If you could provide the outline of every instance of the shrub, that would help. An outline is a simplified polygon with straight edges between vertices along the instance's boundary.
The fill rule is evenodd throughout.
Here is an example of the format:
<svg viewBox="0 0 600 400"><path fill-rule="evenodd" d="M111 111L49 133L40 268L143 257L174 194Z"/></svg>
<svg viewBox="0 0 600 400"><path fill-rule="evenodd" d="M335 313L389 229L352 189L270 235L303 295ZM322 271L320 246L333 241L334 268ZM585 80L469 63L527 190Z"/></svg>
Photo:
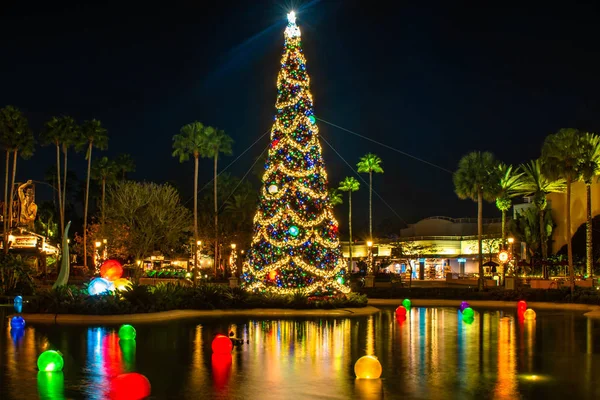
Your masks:
<svg viewBox="0 0 600 400"><path fill-rule="evenodd" d="M269 293L250 293L240 288L230 288L226 286L209 284L192 287L182 286L171 283L163 283L156 286L133 285L123 292L105 294L98 296L92 296L88 295L86 288L81 289L71 286L41 292L38 304L32 303L27 312L84 314L100 315L155 312L179 309L237 309L260 308L325 309L348 307L363 307L367 305L367 296L359 294L353 294L330 297L310 298L302 294L286 295L281 295Z"/></svg>

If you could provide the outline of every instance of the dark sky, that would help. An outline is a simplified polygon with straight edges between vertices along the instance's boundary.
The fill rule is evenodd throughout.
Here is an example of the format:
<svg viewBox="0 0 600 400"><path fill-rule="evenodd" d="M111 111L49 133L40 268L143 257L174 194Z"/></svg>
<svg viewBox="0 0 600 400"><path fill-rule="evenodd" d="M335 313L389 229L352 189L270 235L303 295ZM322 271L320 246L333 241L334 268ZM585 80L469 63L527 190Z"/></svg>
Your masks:
<svg viewBox="0 0 600 400"><path fill-rule="evenodd" d="M123 152L133 154L138 168L132 179L175 182L187 200L191 195L193 163L181 164L171 156L171 138L184 124L197 120L223 129L235 139L234 156L221 159L224 167L271 127L276 91L275 87L287 11L297 9L317 116L453 171L460 157L471 150L488 150L507 163L521 163L538 156L543 137L565 126L600 132L599 100L600 66L597 24L599 13L596 6L570 4L555 8L551 5L512 8L503 4L490 6L477 2L432 2L424 6L399 1L390 6L378 1L244 2L171 1L167 2L100 2L96 6L67 2L14 2L0 6L1 75L0 106L11 104L23 109L36 133L52 115L69 114L79 120L98 118L110 133L109 157ZM376 152L384 161L385 175L375 177L374 187L401 218L410 223L427 216L444 215L455 217L476 216L475 203L456 199L450 174L321 123L320 131L352 166L364 152ZM19 163L18 179L42 179L45 169L54 162L52 148L39 148L33 160ZM333 185L352 173L345 163L323 142L324 156ZM231 167L231 172L241 177L268 143L267 136ZM366 224L367 192L365 185L355 196L355 217L358 224ZM375 221L399 219L375 196ZM208 160L201 162L201 186L209 180L213 166ZM75 155L71 164L81 178L85 174L83 156ZM345 205L336 211L344 227L347 209ZM491 205L485 216L498 216Z"/></svg>

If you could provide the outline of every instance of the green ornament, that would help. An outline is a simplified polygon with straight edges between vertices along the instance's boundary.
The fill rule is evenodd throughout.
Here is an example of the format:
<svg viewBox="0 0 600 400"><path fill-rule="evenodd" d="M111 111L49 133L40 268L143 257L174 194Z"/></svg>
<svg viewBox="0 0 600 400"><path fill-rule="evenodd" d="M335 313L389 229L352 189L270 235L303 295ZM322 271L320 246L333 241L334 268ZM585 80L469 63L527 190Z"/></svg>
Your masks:
<svg viewBox="0 0 600 400"><path fill-rule="evenodd" d="M64 361L62 355L59 351L51 350L47 350L38 357L37 364L39 370L47 372L57 372L62 370L64 366Z"/></svg>
<svg viewBox="0 0 600 400"><path fill-rule="evenodd" d="M123 340L135 340L136 336L136 331L134 327L130 325L126 324L120 327L118 334L120 339Z"/></svg>
<svg viewBox="0 0 600 400"><path fill-rule="evenodd" d="M294 237L298 236L299 232L299 228L296 226L294 225L290 227L288 231L290 235Z"/></svg>
<svg viewBox="0 0 600 400"><path fill-rule="evenodd" d="M314 125L316 122L316 117L315 119L314 115L311 115L309 118L310 122Z"/></svg>
<svg viewBox="0 0 600 400"><path fill-rule="evenodd" d="M473 319L474 317L474 312L472 308L468 307L462 311L463 319Z"/></svg>
<svg viewBox="0 0 600 400"><path fill-rule="evenodd" d="M406 308L408 311L411 307L411 301L408 299L404 299L402 302L402 306Z"/></svg>

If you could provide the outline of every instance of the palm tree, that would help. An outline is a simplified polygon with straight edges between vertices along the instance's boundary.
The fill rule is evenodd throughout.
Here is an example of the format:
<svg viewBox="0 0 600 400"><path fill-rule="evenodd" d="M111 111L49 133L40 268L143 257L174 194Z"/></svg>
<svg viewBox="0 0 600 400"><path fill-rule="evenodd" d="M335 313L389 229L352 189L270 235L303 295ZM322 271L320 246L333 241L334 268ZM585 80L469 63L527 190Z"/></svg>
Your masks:
<svg viewBox="0 0 600 400"><path fill-rule="evenodd" d="M566 218L567 240L567 249L571 290L573 293L575 284L574 277L572 246L571 213L570 207L571 201L571 184L579 179L581 175L581 161L583 153L582 145L584 145L581 134L577 129L569 128L563 128L556 133L548 136L545 140L542 149L542 170L550 179L558 179L563 178L566 182Z"/></svg>
<svg viewBox="0 0 600 400"><path fill-rule="evenodd" d="M580 168L581 175L580 179L585 183L586 187L586 274L591 277L593 274L593 250L592 227L592 214L591 191L591 186L600 174L600 137L592 133L586 133L582 139L584 146L582 146L583 151Z"/></svg>
<svg viewBox="0 0 600 400"><path fill-rule="evenodd" d="M335 207L335 206L343 204L343 199L342 195L338 190L338 188L330 188L328 194L329 192L329 201L332 206Z"/></svg>
<svg viewBox="0 0 600 400"><path fill-rule="evenodd" d="M114 160L110 160L105 156L101 158L93 161L91 173L93 179L101 183L101 232L103 236L105 233L104 229L105 223L105 205L106 185L114 183L116 180L117 170Z"/></svg>
<svg viewBox="0 0 600 400"><path fill-rule="evenodd" d="M524 173L523 180L526 192L533 195L533 202L538 212L538 217L539 221L536 225L540 230L539 234L541 247L541 254L543 259L548 258L548 238L549 236L544 228L546 226L543 222L545 219L545 211L547 207L547 194L552 193L564 193L566 187L566 183L563 179L551 180L543 173L541 159L533 160L526 164L519 166Z"/></svg>
<svg viewBox="0 0 600 400"><path fill-rule="evenodd" d="M231 155L233 141L223 130L219 130L211 127L208 127L203 130L201 156L204 158L212 158L214 161L214 176L213 180L214 198L214 214L215 236L214 251L215 249L215 262L214 266L215 270L215 279L217 275L217 269L219 261L218 244L218 213L217 190L217 169L218 157L220 153L227 155Z"/></svg>
<svg viewBox="0 0 600 400"><path fill-rule="evenodd" d="M478 239L479 261L479 289L483 291L484 283L482 240L483 228L482 224L483 216L483 200L494 201L499 175L498 164L492 153L486 152L471 152L463 157L459 162L457 171L453 175L453 180L455 187L455 191L459 198L464 199L470 199L477 202L478 206Z"/></svg>
<svg viewBox="0 0 600 400"><path fill-rule="evenodd" d="M119 154L116 159L116 164L119 171L121 172L122 180L126 180L126 174L131 172L135 172L136 166L134 161L130 154Z"/></svg>
<svg viewBox="0 0 600 400"><path fill-rule="evenodd" d="M372 191L373 193L372 184L372 176L373 172L378 173L383 173L384 171L381 165L382 161L378 156L372 153L367 153L365 156L361 157L357 165L359 173L369 173L369 239L372 240L373 239L372 230Z"/></svg>
<svg viewBox="0 0 600 400"><path fill-rule="evenodd" d="M12 224L12 201L14 194L14 190L17 162L17 158L20 152L21 157L28 158L33 154L35 142L26 117L16 108L12 106L6 106L0 110L0 144L6 153L5 190L4 194L3 217L5 239L4 248L6 253L8 250L8 233L9 229ZM12 181L9 200L8 195L10 160L11 152L13 156Z"/></svg>
<svg viewBox="0 0 600 400"><path fill-rule="evenodd" d="M179 134L173 136L173 156L178 158L181 163L188 161L191 154L194 158L194 208L193 212L194 218L194 243L193 241L194 265L195 271L193 275L193 280L195 284L197 280L198 264L197 255L198 251L197 247L198 239L198 176L199 158L203 149L204 143L203 138L204 132L210 127L206 127L201 123L196 121L182 127Z"/></svg>
<svg viewBox="0 0 600 400"><path fill-rule="evenodd" d="M360 183L353 177L346 177L340 184L338 189L342 191L347 191L349 196L348 200L349 208L349 221L348 219L349 227L349 272L351 272L353 265L352 252L353 248L352 231L352 203L351 199L352 193L360 189Z"/></svg>
<svg viewBox="0 0 600 400"><path fill-rule="evenodd" d="M76 124L73 118L66 116L60 117L52 117L50 121L46 122L41 135L42 145L48 145L52 144L56 146L57 168L57 186L59 205L60 229L60 236L63 236L65 224L65 214L66 192L62 186L66 187L67 155L67 150L75 141L77 137L78 129ZM60 156L61 146L64 153L64 177L61 184L61 163Z"/></svg>
<svg viewBox="0 0 600 400"><path fill-rule="evenodd" d="M94 147L100 150L106 150L108 146L108 137L106 133L106 129L102 127L100 121L94 120L84 122L81 128L81 133L80 140L76 145L76 150L79 151L86 149L87 169L87 174L85 194L84 205L83 234L84 267L87 269L87 220L89 200L89 195L91 172L92 151Z"/></svg>
<svg viewBox="0 0 600 400"><path fill-rule="evenodd" d="M526 186L522 178L524 173L517 170L511 165L501 163L497 165L499 178L498 185L498 191L496 195L496 205L502 214L502 246L506 246L506 213L512 205L512 198L522 195L526 193Z"/></svg>

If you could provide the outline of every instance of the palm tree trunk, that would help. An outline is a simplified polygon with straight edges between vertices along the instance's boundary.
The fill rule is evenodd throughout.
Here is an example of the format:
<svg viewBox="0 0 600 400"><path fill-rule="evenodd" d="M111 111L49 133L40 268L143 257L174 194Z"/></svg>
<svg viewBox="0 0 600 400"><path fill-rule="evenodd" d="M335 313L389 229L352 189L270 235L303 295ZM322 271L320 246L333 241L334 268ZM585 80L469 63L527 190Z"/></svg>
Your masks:
<svg viewBox="0 0 600 400"><path fill-rule="evenodd" d="M84 208L83 231L83 239L84 261L84 268L87 269L87 221L89 198L90 177L91 173L91 163L93 143L92 141L89 142L88 155L87 175L86 184L85 199Z"/></svg>
<svg viewBox="0 0 600 400"><path fill-rule="evenodd" d="M194 161L195 162L194 169L194 242L192 247L194 250L194 268L193 281L195 285L197 283L198 265L198 207L197 203L198 195L198 175L199 159L199 155L194 154Z"/></svg>
<svg viewBox="0 0 600 400"><path fill-rule="evenodd" d="M6 160L5 183L4 195L3 214L3 231L4 239L3 237L4 253L8 255L8 236L9 238L8 231L8 191L9 179L10 157L10 152L7 148L6 155Z"/></svg>
<svg viewBox="0 0 600 400"><path fill-rule="evenodd" d="M351 195L352 191L350 189L349 192L349 267L348 274L352 273L353 265L353 257L352 250L353 245L352 236L352 204Z"/></svg>
<svg viewBox="0 0 600 400"><path fill-rule="evenodd" d="M102 208L101 219L102 217L101 225L101 229L103 240L105 236L105 198L106 180L106 176L102 176Z"/></svg>
<svg viewBox="0 0 600 400"><path fill-rule="evenodd" d="M506 210L502 209L504 210L501 210L501 214L502 218L501 222L502 236L502 243L503 249L506 249L506 235L505 231L506 219Z"/></svg>
<svg viewBox="0 0 600 400"><path fill-rule="evenodd" d="M593 266L594 262L593 257L593 249L592 226L591 196L591 184L586 184L586 236L586 271L589 278L593 275Z"/></svg>
<svg viewBox="0 0 600 400"><path fill-rule="evenodd" d="M59 210L60 224L60 237L62 238L64 231L64 210L62 205L61 190L61 184L60 161L60 146L58 142L56 142L57 169L57 186L58 194L57 192Z"/></svg>
<svg viewBox="0 0 600 400"><path fill-rule="evenodd" d="M574 279L574 270L573 261L572 246L571 213L570 205L571 197L571 180L569 176L567 179L566 202L566 225L567 233L566 231L567 239L567 248L569 269L570 281L571 293L573 296L575 284Z"/></svg>
<svg viewBox="0 0 600 400"><path fill-rule="evenodd" d="M484 279L483 260L482 237L483 226L482 221L483 214L482 210L483 200L483 194L482 189L478 189L478 239L479 261L479 289L481 292L484 288Z"/></svg>
<svg viewBox="0 0 600 400"><path fill-rule="evenodd" d="M214 213L215 235L215 254L214 258L215 266L214 264L215 274L215 280L217 276L217 269L219 260L218 247L218 224L217 191L217 167L218 153L218 149L216 149L214 157Z"/></svg>
<svg viewBox="0 0 600 400"><path fill-rule="evenodd" d="M545 218L544 219L545 210L540 208L539 213L539 225L540 243L542 258L545 260L548 256L548 245L547 247L548 241L546 237L546 231L544 222Z"/></svg>
<svg viewBox="0 0 600 400"><path fill-rule="evenodd" d="M372 171L370 171L369 174L370 181L369 182L369 238L372 242L373 237L372 232Z"/></svg>
<svg viewBox="0 0 600 400"><path fill-rule="evenodd" d="M63 169L64 167L63 174L63 185L62 189L63 191L62 196L63 218L64 219L66 215L66 202L67 170L67 151L68 151L67 147L63 145L63 150L64 162ZM62 234L64 235L64 230Z"/></svg>
<svg viewBox="0 0 600 400"><path fill-rule="evenodd" d="M13 210L13 204L14 190L16 174L17 163L18 149L14 149L13 154L13 161L12 178L10 191L9 206L9 228L12 228Z"/></svg>

